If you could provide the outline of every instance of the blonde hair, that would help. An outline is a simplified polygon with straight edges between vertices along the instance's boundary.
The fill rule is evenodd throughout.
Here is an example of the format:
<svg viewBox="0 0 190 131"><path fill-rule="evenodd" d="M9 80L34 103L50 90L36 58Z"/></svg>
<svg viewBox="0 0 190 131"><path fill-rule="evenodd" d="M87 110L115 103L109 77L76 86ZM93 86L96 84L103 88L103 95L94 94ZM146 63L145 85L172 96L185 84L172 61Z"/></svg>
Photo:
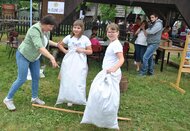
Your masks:
<svg viewBox="0 0 190 131"><path fill-rule="evenodd" d="M107 25L106 30L107 32L108 30L108 29L117 31L118 33L119 29L119 26L118 25L114 23L111 23Z"/></svg>
<svg viewBox="0 0 190 131"><path fill-rule="evenodd" d="M80 37L81 37L84 31L84 24L82 20L76 20L73 24L73 26L80 26L82 30L81 29ZM71 37L73 37L75 35L72 30Z"/></svg>

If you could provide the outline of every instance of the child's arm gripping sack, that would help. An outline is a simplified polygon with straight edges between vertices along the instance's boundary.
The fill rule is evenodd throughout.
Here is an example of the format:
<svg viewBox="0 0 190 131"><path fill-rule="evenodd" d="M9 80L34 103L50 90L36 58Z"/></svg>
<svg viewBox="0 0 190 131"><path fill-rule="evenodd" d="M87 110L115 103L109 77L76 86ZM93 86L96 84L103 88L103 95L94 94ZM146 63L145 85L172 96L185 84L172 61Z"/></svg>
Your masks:
<svg viewBox="0 0 190 131"><path fill-rule="evenodd" d="M91 87L89 95L88 100L84 114L83 118L81 122L82 123L90 123L100 127L108 128L119 129L118 125L117 116L119 105L119 90L118 86L115 86L113 78L115 76L111 74L107 74L105 70L101 70L103 71L99 72L93 81Z"/></svg>

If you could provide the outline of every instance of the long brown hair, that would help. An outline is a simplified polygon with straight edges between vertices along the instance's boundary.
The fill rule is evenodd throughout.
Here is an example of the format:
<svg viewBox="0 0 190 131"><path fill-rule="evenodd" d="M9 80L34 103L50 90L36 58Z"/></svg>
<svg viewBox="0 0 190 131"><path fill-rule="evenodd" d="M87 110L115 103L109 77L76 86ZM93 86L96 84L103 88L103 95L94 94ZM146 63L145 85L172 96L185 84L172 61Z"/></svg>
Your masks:
<svg viewBox="0 0 190 131"><path fill-rule="evenodd" d="M145 20L144 20L140 23L142 24L140 25L145 24L145 31L148 27L148 22Z"/></svg>
<svg viewBox="0 0 190 131"><path fill-rule="evenodd" d="M82 30L80 34L79 39L81 37L84 31L84 24L82 20L77 20L73 23L73 27L76 26L80 26ZM71 37L73 37L75 35L73 31L73 28L72 30Z"/></svg>

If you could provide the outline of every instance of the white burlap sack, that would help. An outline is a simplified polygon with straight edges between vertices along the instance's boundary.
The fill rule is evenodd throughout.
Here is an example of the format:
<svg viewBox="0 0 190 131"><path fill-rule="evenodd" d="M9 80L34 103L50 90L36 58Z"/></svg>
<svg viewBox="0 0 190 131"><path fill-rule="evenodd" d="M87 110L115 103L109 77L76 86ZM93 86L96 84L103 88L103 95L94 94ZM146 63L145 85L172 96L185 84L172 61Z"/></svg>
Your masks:
<svg viewBox="0 0 190 131"><path fill-rule="evenodd" d="M86 80L88 68L87 64L87 60L86 55L81 53L77 53L77 52L72 50L67 53L63 59L61 67L60 76L61 74L60 86L59 93L56 104L60 104L64 102L69 102L71 103L85 105L86 103Z"/></svg>
<svg viewBox="0 0 190 131"><path fill-rule="evenodd" d="M91 85L91 86L87 103L84 113L81 123L86 123L93 124L99 127L108 128L119 129L118 124L117 116L119 105L119 99L120 95L119 86L119 82L121 78L121 75L107 74L106 71L103 70L99 72L93 81Z"/></svg>

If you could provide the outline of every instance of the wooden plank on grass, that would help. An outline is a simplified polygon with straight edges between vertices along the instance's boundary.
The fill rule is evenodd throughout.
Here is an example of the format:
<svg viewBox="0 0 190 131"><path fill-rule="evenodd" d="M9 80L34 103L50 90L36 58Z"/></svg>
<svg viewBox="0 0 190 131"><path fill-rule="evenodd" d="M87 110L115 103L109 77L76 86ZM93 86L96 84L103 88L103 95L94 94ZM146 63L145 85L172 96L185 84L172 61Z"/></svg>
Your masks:
<svg viewBox="0 0 190 131"><path fill-rule="evenodd" d="M83 112L79 111L76 111L67 109L54 107L42 105L36 104L32 104L32 106L44 108L54 110L66 112L70 113L81 114L82 116ZM132 120L130 118L120 117L118 117L118 120L128 121Z"/></svg>
<svg viewBox="0 0 190 131"><path fill-rule="evenodd" d="M178 84L170 83L170 85L183 94L185 93L185 90L184 90L178 86L176 85Z"/></svg>

